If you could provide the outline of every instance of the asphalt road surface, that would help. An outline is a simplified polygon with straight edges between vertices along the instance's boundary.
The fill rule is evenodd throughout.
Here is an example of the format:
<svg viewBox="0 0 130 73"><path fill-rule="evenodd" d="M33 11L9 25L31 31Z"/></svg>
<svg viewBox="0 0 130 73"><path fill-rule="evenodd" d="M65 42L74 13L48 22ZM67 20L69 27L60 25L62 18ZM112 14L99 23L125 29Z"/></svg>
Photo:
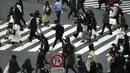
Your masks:
<svg viewBox="0 0 130 73"><path fill-rule="evenodd" d="M4 35L6 31L7 24L6 21L6 17L9 11L9 8L18 0L0 0L0 38L3 46L1 47L0 48L0 67L4 68L7 64L12 54L18 55L17 56L18 62L20 66L21 66L26 58L30 58L32 61L32 65L35 66L36 66L36 61L38 53L37 50L39 47L39 42L37 39L33 39L33 41L31 42L26 42L29 40L27 39L29 32L29 30L25 27L23 32L21 32L22 34L22 39L24 43L24 45L17 44L14 46L8 43L8 41L4 39ZM93 41L89 43L87 42L82 43L80 37L76 39L72 36L76 31L76 24L74 24L75 19L73 18L70 20L67 18L69 10L70 9L68 9L64 11L61 16L61 24L64 26L65 30L64 37L67 36L69 36L70 37L72 42L76 47L75 53L76 55L81 54L83 58L83 59L86 63L88 51L88 44L93 43L94 43L95 47L95 51L97 62L101 62L103 66L104 70L105 73L109 70L109 65L107 62L107 56L109 49L110 46L111 48L111 43L115 42L115 38L117 33L115 29L114 28L112 29L113 33L113 35L108 35L109 32L108 29L105 29L104 35L100 36L102 35L97 34L98 36L98 41ZM41 14L42 12L44 3L37 3L36 0L25 0L23 1L24 7L24 18L28 24L29 18L29 13L36 12L34 11L39 10ZM86 4L88 3L93 3L91 2L86 2L85 6L89 7L95 14L96 19L98 24L97 29L97 33L101 31L102 27L102 19L103 9L95 9L95 7L93 6L86 6L90 4ZM46 37L48 37L50 46L51 48L54 42L55 31L52 30L51 27L47 27L43 26L42 29L42 30ZM58 42L56 46L52 49L57 53L60 53L62 49L61 48L61 43ZM125 13L126 11L125 17L128 24L130 23L129 18L130 20L129 11L130 10L124 10ZM51 15L51 24L49 25L54 25L53 21L56 19L55 13L53 10L53 13ZM124 4L120 5L123 7L126 3L128 6L130 2L123 2ZM129 33L127 33L130 37L130 30L126 31ZM69 73L72 73L71 69L70 71L69 69ZM53 7L53 2L51 2L51 3ZM130 7L127 7L127 9L130 8ZM125 6L124 7L125 9Z"/></svg>

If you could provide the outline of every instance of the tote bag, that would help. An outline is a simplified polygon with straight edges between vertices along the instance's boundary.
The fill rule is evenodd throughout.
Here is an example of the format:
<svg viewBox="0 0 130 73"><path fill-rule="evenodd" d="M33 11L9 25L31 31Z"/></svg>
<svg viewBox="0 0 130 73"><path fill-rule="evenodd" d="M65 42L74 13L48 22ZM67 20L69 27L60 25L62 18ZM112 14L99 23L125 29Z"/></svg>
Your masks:
<svg viewBox="0 0 130 73"><path fill-rule="evenodd" d="M4 73L9 73L9 63L8 63L3 72Z"/></svg>

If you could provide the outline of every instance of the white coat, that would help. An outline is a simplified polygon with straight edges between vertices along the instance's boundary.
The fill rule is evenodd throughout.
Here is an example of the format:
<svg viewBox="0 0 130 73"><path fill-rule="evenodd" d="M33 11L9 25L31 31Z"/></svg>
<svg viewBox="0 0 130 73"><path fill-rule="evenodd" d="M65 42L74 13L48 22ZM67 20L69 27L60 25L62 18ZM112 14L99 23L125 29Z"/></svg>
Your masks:
<svg viewBox="0 0 130 73"><path fill-rule="evenodd" d="M96 62L96 59L94 51L90 51L87 57L87 62L86 66L88 71L90 71L90 68L91 62L94 62L92 61Z"/></svg>
<svg viewBox="0 0 130 73"><path fill-rule="evenodd" d="M21 40L20 27L19 25L15 24L13 26L13 30L17 31L16 32L14 36L12 33L9 37L9 40L10 38L12 42L20 42Z"/></svg>
<svg viewBox="0 0 130 73"><path fill-rule="evenodd" d="M119 39L124 39L124 37L125 33L123 28L118 28L117 31L117 35L115 41L117 43Z"/></svg>

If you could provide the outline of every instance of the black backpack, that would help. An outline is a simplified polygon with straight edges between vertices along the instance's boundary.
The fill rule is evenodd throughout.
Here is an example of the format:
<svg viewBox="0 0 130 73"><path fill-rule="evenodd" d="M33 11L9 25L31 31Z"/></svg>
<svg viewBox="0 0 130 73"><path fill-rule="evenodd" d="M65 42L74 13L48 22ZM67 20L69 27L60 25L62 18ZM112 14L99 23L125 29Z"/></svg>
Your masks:
<svg viewBox="0 0 130 73"><path fill-rule="evenodd" d="M50 15L52 11L50 6L46 6L45 9L45 13L48 15Z"/></svg>

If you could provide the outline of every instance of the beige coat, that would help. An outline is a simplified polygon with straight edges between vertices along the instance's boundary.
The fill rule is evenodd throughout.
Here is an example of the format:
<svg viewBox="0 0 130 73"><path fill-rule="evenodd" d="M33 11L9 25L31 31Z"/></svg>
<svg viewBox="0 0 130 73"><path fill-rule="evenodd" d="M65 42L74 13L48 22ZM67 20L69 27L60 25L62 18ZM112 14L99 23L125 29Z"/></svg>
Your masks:
<svg viewBox="0 0 130 73"><path fill-rule="evenodd" d="M50 18L47 14L43 14L42 18L42 22L45 23L46 22L50 22Z"/></svg>

